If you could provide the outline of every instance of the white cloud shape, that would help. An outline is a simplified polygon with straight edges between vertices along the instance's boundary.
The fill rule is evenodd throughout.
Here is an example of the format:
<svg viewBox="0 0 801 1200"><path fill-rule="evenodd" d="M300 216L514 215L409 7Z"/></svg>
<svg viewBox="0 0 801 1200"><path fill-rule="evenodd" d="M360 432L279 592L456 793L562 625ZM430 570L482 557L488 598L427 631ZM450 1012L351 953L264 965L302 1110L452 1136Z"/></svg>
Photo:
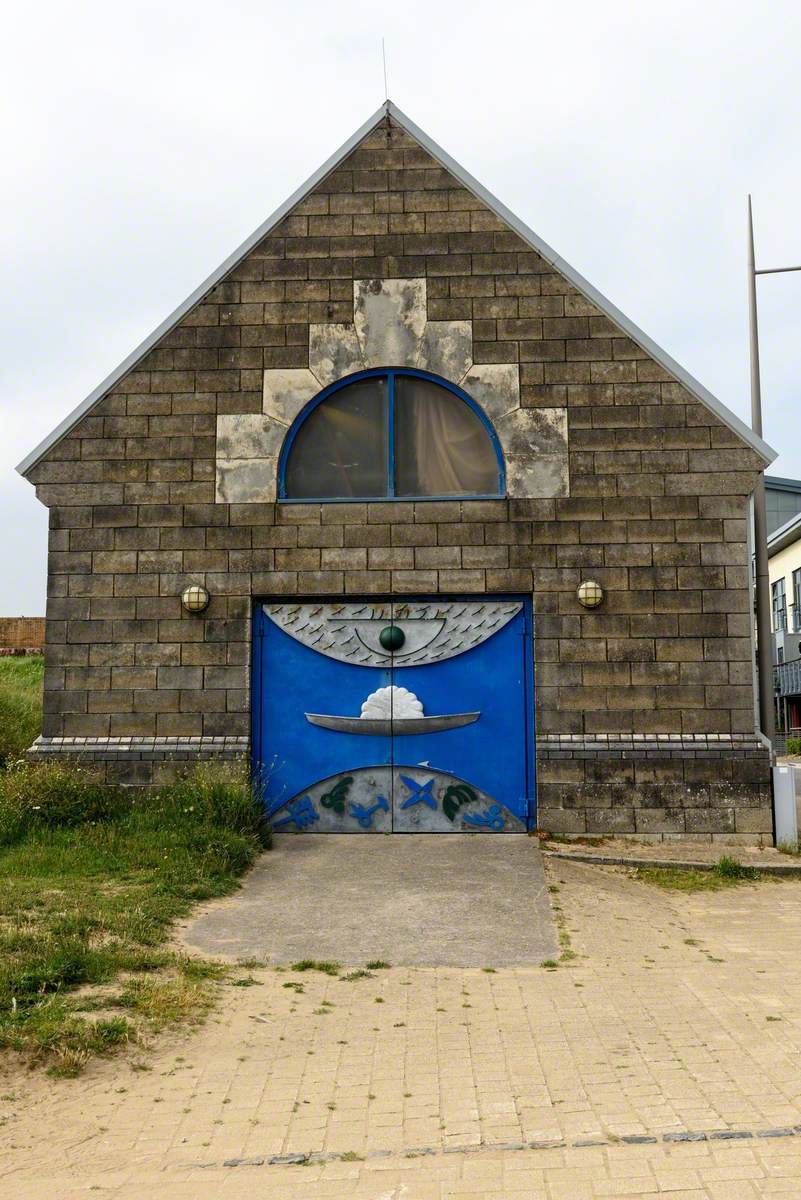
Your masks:
<svg viewBox="0 0 801 1200"><path fill-rule="evenodd" d="M400 719L419 718L423 716L423 705L414 693L403 687L393 685L380 688L369 696L361 706L361 719Z"/></svg>

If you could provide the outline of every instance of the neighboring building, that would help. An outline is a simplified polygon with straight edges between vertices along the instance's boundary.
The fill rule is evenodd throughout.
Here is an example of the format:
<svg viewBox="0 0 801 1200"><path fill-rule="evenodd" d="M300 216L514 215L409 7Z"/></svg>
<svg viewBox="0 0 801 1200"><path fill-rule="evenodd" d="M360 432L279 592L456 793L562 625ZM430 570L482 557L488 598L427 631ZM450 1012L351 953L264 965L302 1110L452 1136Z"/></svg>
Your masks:
<svg viewBox="0 0 801 1200"><path fill-rule="evenodd" d="M40 617L21 617L0 618L0 652L10 652L41 651L45 641L45 619Z"/></svg>
<svg viewBox="0 0 801 1200"><path fill-rule="evenodd" d="M798 513L769 536L768 545L773 637L774 683L777 702L777 728L783 732L801 732L801 513Z"/></svg>
<svg viewBox="0 0 801 1200"><path fill-rule="evenodd" d="M765 475L767 530L769 536L801 511L801 480L787 479Z"/></svg>
<svg viewBox="0 0 801 1200"><path fill-rule="evenodd" d="M352 830L425 829L507 831L537 826L561 833L771 837L770 753L755 731L747 518L750 493L773 451L389 102L19 466L51 513L44 732L32 752L40 757L81 754L128 783L149 783L197 756L251 757L278 828Z"/></svg>

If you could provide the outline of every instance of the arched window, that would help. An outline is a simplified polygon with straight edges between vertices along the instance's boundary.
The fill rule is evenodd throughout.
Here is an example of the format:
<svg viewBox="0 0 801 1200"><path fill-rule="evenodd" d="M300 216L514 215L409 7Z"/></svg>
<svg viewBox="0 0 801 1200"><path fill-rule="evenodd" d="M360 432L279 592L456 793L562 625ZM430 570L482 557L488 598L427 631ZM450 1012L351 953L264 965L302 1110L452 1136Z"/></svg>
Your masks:
<svg viewBox="0 0 801 1200"><path fill-rule="evenodd" d="M498 497L504 493L503 459L492 427L476 404L461 390L439 378L417 370L377 369L350 376L327 388L300 413L286 438L279 466L279 498L291 500L476 497Z"/></svg>

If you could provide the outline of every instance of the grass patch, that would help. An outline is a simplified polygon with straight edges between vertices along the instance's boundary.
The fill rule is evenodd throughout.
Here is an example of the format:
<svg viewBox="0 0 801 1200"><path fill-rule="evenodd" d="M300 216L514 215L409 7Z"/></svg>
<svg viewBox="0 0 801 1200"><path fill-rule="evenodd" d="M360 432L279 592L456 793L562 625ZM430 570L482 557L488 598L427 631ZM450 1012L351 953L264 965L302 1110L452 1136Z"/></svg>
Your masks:
<svg viewBox="0 0 801 1200"><path fill-rule="evenodd" d="M635 871L635 878L666 890L674 890L686 892L712 891L758 880L762 877L757 869L742 864L738 861L723 855L711 870L654 867L638 867Z"/></svg>
<svg viewBox="0 0 801 1200"><path fill-rule="evenodd" d="M166 977L162 975L130 979L113 1001L115 1005L147 1020L150 1029L159 1030L169 1025L199 1022L213 1003L214 992L208 985L208 980L194 978L179 969L176 974Z"/></svg>
<svg viewBox="0 0 801 1200"><path fill-rule="evenodd" d="M366 963L366 969L373 971L391 969L391 964L382 960L374 960Z"/></svg>
<svg viewBox="0 0 801 1200"><path fill-rule="evenodd" d="M291 970L298 972L317 971L332 976L338 976L341 970L341 963L330 961L321 961L309 959L305 959L292 964Z"/></svg>
<svg viewBox="0 0 801 1200"><path fill-rule="evenodd" d="M24 1052L33 1052L33 1059L46 1062L49 1073L56 1077L70 1078L77 1076L90 1058L108 1056L122 1046L139 1040L139 1031L127 1018L119 1016L101 1017L91 1020L85 1018L74 1005L63 997L49 997L27 1012L17 1010L4 1019L0 1028L0 1045Z"/></svg>
<svg viewBox="0 0 801 1200"><path fill-rule="evenodd" d="M0 766L19 757L32 743L41 731L44 664L43 655L9 656L0 658Z"/></svg>
<svg viewBox="0 0 801 1200"><path fill-rule="evenodd" d="M757 869L747 866L728 856L722 856L713 869L721 878L738 881L745 880L755 880L760 877Z"/></svg>
<svg viewBox="0 0 801 1200"><path fill-rule="evenodd" d="M171 786L145 793L102 785L91 773L59 764L13 764L0 775L0 1047L13 1048L61 1073L75 1073L87 1059L138 1039L148 1029L199 1017L207 1008L223 969L217 964L178 958L164 948L172 924L198 901L229 894L267 840L261 809L247 781L215 764L204 764Z"/></svg>

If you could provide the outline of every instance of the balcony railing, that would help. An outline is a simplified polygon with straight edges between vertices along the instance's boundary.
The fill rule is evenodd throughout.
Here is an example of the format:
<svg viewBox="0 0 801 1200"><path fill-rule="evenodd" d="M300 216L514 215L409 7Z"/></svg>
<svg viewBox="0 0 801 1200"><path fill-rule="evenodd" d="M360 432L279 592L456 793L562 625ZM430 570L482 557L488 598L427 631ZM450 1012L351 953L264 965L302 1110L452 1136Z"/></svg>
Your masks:
<svg viewBox="0 0 801 1200"><path fill-rule="evenodd" d="M782 664L774 665L774 691L778 696L795 695L801 695L801 659Z"/></svg>

